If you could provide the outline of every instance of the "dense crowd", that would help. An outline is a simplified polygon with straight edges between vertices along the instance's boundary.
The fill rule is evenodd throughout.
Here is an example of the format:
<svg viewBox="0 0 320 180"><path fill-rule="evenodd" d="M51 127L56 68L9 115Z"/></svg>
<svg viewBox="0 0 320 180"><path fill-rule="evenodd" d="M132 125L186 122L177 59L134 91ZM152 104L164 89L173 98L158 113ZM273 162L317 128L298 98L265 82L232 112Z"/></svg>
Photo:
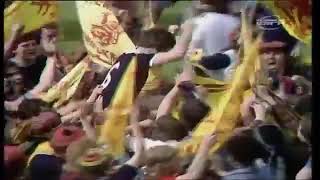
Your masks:
<svg viewBox="0 0 320 180"><path fill-rule="evenodd" d="M227 8L229 1L200 1L192 5L193 15L180 25L172 25L165 29L158 24L150 29L143 29L143 23L126 4L114 3L113 11L122 27L136 46L135 52L126 52L117 58L117 62L127 62L133 57L137 57L140 67L145 70L175 61L182 61L182 72L177 75L175 84L159 78L161 83L152 90L143 89L146 78L136 85L136 97L127 126L124 146L126 152L120 156L112 156L108 151L109 144L98 143L99 129L108 119L104 113L112 98L108 92L115 88L105 84L108 76L121 76L122 71L111 72L101 65L91 62L85 48L80 46L77 51L68 54L57 48L58 34L58 25L54 23L42 27L39 32L23 34L23 24L13 24L11 36L4 46L5 144L4 151L5 155L4 162L6 179L55 180L74 180L109 179L128 180L135 179L166 180L198 180L213 179L236 180L244 179L253 180L293 179L300 180L311 179L311 119L312 115L311 100L312 95L311 68L298 63L297 49L304 44L288 34L282 26L271 30L260 29L256 22L259 18L272 15L266 7L251 5L244 11L231 10ZM192 132L203 119L217 106L207 99L211 92L208 88L197 84L194 77L200 76L231 84L238 67L243 63L243 38L241 34L241 13L251 13L249 25L253 28L255 37L262 33L262 42L256 47L259 51L258 59L262 62L263 71L268 83L257 84L253 89L253 93L244 97L240 107L240 115L231 136L212 154L210 150L218 141L219 132L205 136L196 152L189 155L180 155L179 146L192 138ZM56 105L41 100L42 95L55 85L81 61L87 61L91 68L85 74L72 97L66 102ZM153 20L157 23L164 8L169 7L175 1L156 1L152 9L154 13ZM201 52L202 56L198 60L190 63L189 59L197 52Z"/></svg>

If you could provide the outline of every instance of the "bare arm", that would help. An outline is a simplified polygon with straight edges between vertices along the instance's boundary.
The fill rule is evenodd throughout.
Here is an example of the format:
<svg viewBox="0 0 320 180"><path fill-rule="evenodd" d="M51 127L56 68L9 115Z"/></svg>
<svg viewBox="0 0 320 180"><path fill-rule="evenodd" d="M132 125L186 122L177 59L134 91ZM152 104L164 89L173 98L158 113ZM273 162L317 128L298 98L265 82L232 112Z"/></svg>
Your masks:
<svg viewBox="0 0 320 180"><path fill-rule="evenodd" d="M94 111L98 113L100 113L104 112L103 105L103 96L99 96L94 103Z"/></svg>
<svg viewBox="0 0 320 180"><path fill-rule="evenodd" d="M57 109L57 112L62 115L62 116L67 114L73 111L78 107L76 103L72 102L69 102L68 104Z"/></svg>
<svg viewBox="0 0 320 180"><path fill-rule="evenodd" d="M80 111L80 120L84 130L85 131L87 136L90 140L95 141L97 137L96 136L96 132L95 127L91 124L92 120L93 104L87 103L85 103L81 106Z"/></svg>
<svg viewBox="0 0 320 180"><path fill-rule="evenodd" d="M189 167L186 174L185 174L181 176L177 177L177 180L196 179L201 179L201 175L202 176L205 169L209 151L212 146L216 141L216 135L210 135L205 137L204 138L204 139L192 163Z"/></svg>
<svg viewBox="0 0 320 180"><path fill-rule="evenodd" d="M134 107L134 109L131 115L130 120L132 128L133 136L135 136L136 141L135 148L135 153L132 158L125 163L127 165L129 165L133 167L137 167L141 166L143 158L144 150L144 144L143 135L141 130L138 124L139 112L138 107Z"/></svg>
<svg viewBox="0 0 320 180"><path fill-rule="evenodd" d="M9 39L5 44L4 47L4 59L5 59L9 58L12 54L12 49L15 42L20 35L21 35L24 28L24 26L19 24L14 24L12 27L11 37Z"/></svg>
<svg viewBox="0 0 320 180"><path fill-rule="evenodd" d="M173 48L167 52L161 52L156 54L154 59L153 60L152 65L158 65L165 64L169 62L183 58L188 48L192 35L192 24L191 22L187 22L185 25L185 27L181 36L179 40Z"/></svg>
<svg viewBox="0 0 320 180"><path fill-rule="evenodd" d="M178 86L180 82L184 81L188 81L192 80L192 66L188 63L186 62L184 65L184 69L182 74L180 76L172 90L166 95L159 106L156 118L157 119L162 116L165 115L169 114L172 110L174 106L177 102L177 99L179 90L177 86Z"/></svg>
<svg viewBox="0 0 320 180"><path fill-rule="evenodd" d="M172 110L172 109L176 103L177 102L178 92L179 91L177 86L174 86L172 90L165 96L160 105L158 109L156 119L157 119L162 116L165 115L169 114Z"/></svg>
<svg viewBox="0 0 320 180"><path fill-rule="evenodd" d="M29 92L32 96L36 96L40 93L47 90L53 85L56 69L57 57L55 56L51 56L53 57L48 57L45 68L44 69L41 75L39 83L31 90Z"/></svg>

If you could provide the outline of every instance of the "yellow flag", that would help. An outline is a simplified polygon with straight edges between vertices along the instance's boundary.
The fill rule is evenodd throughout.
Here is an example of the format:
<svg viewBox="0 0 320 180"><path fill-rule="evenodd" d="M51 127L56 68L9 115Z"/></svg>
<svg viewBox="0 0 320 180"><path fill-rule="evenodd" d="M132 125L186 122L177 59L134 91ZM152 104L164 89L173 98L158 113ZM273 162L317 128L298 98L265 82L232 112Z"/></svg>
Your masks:
<svg viewBox="0 0 320 180"><path fill-rule="evenodd" d="M230 88L222 97L219 102L215 110L210 112L210 114L199 125L196 129L193 134L193 138L189 141L183 144L180 149L182 154L187 153L192 153L196 152L203 136L209 134L216 132L219 132L218 137L218 143L216 143L212 149L212 151L216 151L228 138L231 134L237 123L240 113L240 104L242 103L244 95L247 95L251 88L250 77L254 76L256 67L255 64L258 59L258 46L261 41L261 36L255 40L252 40L252 32L245 18L244 14L242 14L242 27L241 32L243 37L246 37L244 43L244 58L242 64L239 65L236 71Z"/></svg>
<svg viewBox="0 0 320 180"><path fill-rule="evenodd" d="M307 44L311 44L312 30L311 4L311 0L287 0L283 1L277 0L260 0L261 4L262 3L272 10L273 13L278 16L281 23L288 32L289 34L303 42Z"/></svg>
<svg viewBox="0 0 320 180"><path fill-rule="evenodd" d="M85 46L88 52L88 56L84 58L109 68L115 61L118 57L126 51L133 50L134 46L132 42L118 23L117 19L109 9L103 6L103 1L76 1L77 11L78 9L79 20L83 31L83 35ZM88 63L82 60L79 64L72 69L57 85L48 90L48 92L41 96L44 101L49 102L58 101L54 104L55 108L71 98L75 92L81 80L88 68Z"/></svg>
<svg viewBox="0 0 320 180"><path fill-rule="evenodd" d="M4 10L4 28L5 42L11 35L11 29L12 25L16 23L23 24L25 27L23 33L27 33L38 29L44 25L57 21L57 1L14 1L11 5Z"/></svg>
<svg viewBox="0 0 320 180"><path fill-rule="evenodd" d="M113 13L109 8L104 6L106 4L102 1L76 1L76 5L80 22L83 32L83 38L85 46L88 52L88 56L83 59L88 58L94 62L108 68L112 66L120 55L126 52L134 50L135 46L119 24L117 19ZM84 62L81 62L69 73L55 86L50 89L46 94L42 95L42 99L47 102L57 101L54 106L58 106L68 100L72 97L80 82L87 68L88 64ZM151 90L159 87L160 81L159 82L160 70L158 66L150 69L147 81L143 90Z"/></svg>
<svg viewBox="0 0 320 180"><path fill-rule="evenodd" d="M85 73L88 69L88 63L84 61L82 61L76 65L68 74L59 81L56 85L49 89L47 93L42 94L40 97L43 101L50 103L56 101L54 105L54 107L58 107L59 106L71 98L76 91L81 81L81 80Z"/></svg>
<svg viewBox="0 0 320 180"><path fill-rule="evenodd" d="M88 52L90 59L94 62L103 65L108 68L112 66L120 55L127 51L131 51L135 49L135 46L130 39L118 22L117 18L109 8L104 6L107 5L102 1L76 1L76 5L80 24L83 32L83 40L86 48Z"/></svg>
<svg viewBox="0 0 320 180"><path fill-rule="evenodd" d="M119 56L125 52L131 51L135 49L135 46L118 22L117 18L110 9L104 2L94 1L76 1L79 19L83 32L83 37L84 43L88 52L90 59L94 62L109 68L113 65ZM154 67L150 69L148 79L141 93L150 91L159 88L160 84L161 68L159 67ZM154 27L154 22L153 24L152 18L150 2L139 1L137 5L142 11L145 3L148 10L146 13L140 13L143 19L145 24L144 28L147 29Z"/></svg>

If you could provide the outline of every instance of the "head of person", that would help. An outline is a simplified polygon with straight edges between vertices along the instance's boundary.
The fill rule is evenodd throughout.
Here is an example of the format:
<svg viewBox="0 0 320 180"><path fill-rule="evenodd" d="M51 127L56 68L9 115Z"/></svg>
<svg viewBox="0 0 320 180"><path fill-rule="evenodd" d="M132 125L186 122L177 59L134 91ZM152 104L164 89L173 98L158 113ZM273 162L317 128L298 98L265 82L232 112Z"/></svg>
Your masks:
<svg viewBox="0 0 320 180"><path fill-rule="evenodd" d="M181 118L188 128L188 130L193 130L201 120L205 117L206 117L210 110L210 108L207 104L202 101L198 99L191 98L187 98L183 103L181 109Z"/></svg>
<svg viewBox="0 0 320 180"><path fill-rule="evenodd" d="M190 130L194 129L199 122L209 113L210 109L209 104L205 103L205 99L207 95L207 91L204 87L200 86L196 86L190 82L186 81L185 82L181 82L178 86L181 93L184 98L184 99L180 112L181 117L187 128Z"/></svg>
<svg viewBox="0 0 320 180"><path fill-rule="evenodd" d="M305 95L301 97L297 102L294 107L294 109L299 115L303 116L307 114L312 112L312 95Z"/></svg>
<svg viewBox="0 0 320 180"><path fill-rule="evenodd" d="M39 180L44 179L59 179L62 173L62 169L64 161L62 158L57 157L53 155L41 154L37 154L39 155L34 156L30 162L29 169L28 167L29 173L30 180L31 179Z"/></svg>
<svg viewBox="0 0 320 180"><path fill-rule="evenodd" d="M111 171L113 161L113 157L107 152L106 146L98 144L94 142L86 137L84 137L79 140L75 141L68 146L66 153L66 163L64 166L64 170L67 172L80 172L87 175L92 176L103 176L105 171Z"/></svg>
<svg viewBox="0 0 320 180"><path fill-rule="evenodd" d="M165 29L161 28L152 28L148 30L144 30L140 33L138 43L137 41L137 46L147 48L153 48L158 52L164 52L169 50L174 47L175 43L176 43L174 35L173 35Z"/></svg>
<svg viewBox="0 0 320 180"><path fill-rule="evenodd" d="M279 27L275 29L269 30L264 30L263 35L263 41L260 46L260 57L262 61L265 65L267 69L266 70L270 72L276 72L280 77L289 73L288 70L290 70L290 57L290 53L292 50L296 41L296 39L295 39L289 35L287 31L284 29L282 25L279 25Z"/></svg>
<svg viewBox="0 0 320 180"><path fill-rule="evenodd" d="M60 125L61 121L60 116L57 112L49 111L43 111L45 112L41 112L37 117L33 118L31 128L31 134L34 135L42 135L50 132L59 125Z"/></svg>
<svg viewBox="0 0 320 180"><path fill-rule="evenodd" d="M15 58L18 58L24 61L28 62L32 61L36 58L38 54L38 50L39 38L38 32L32 32L25 34L18 38L16 42L13 45L13 53Z"/></svg>
<svg viewBox="0 0 320 180"><path fill-rule="evenodd" d="M56 47L51 47L53 46L57 43L58 37L58 28L56 23L51 23L46 25L41 28L41 43L42 47L46 53L51 53L56 49L52 49Z"/></svg>
<svg viewBox="0 0 320 180"><path fill-rule="evenodd" d="M180 141L181 140L188 135L188 131L185 127L183 123L182 123L176 119L169 115L165 115L160 117L159 118L156 122L156 125L154 129L153 127L151 134L151 138L155 140L165 141L172 140ZM176 130L179 129L179 131Z"/></svg>
<svg viewBox="0 0 320 180"><path fill-rule="evenodd" d="M270 155L268 151L263 147L263 145L252 136L245 133L240 133L238 134L233 136L224 144L224 148L228 154L228 158L227 159L232 163L236 163L247 167L253 165L256 159L260 158L262 159L266 159Z"/></svg>
<svg viewBox="0 0 320 180"><path fill-rule="evenodd" d="M140 25L138 21L138 18L131 16L128 14L128 11L124 11L126 10L122 11L121 12L119 16L119 20L120 24L124 30L125 32L130 33L133 29L139 27L137 26L141 26Z"/></svg>
<svg viewBox="0 0 320 180"><path fill-rule="evenodd" d="M22 76L19 69L15 63L8 61L5 65L4 83L4 91L6 98L9 96L13 95L13 97L15 93L14 90L16 88L20 90L22 90L21 84L22 86L23 84L20 78L17 77L22 77ZM14 80L18 79L17 80L17 81Z"/></svg>
<svg viewBox="0 0 320 180"><path fill-rule="evenodd" d="M256 128L256 131L253 131L253 136L257 139L258 139L260 143L264 145L265 149L269 151L274 153L274 155L281 156L285 156L286 151L285 147L286 147L285 143L285 139L284 135L279 127L269 124L270 125L266 124L267 125L262 125Z"/></svg>
<svg viewBox="0 0 320 180"><path fill-rule="evenodd" d="M42 101L38 99L25 99L19 104L17 112L20 119L29 119L33 117L38 116L42 110L42 107L45 106L45 103Z"/></svg>
<svg viewBox="0 0 320 180"><path fill-rule="evenodd" d="M22 93L25 93L25 88L22 74L16 74L9 78L9 79L12 85L13 95L13 96L17 97L24 94Z"/></svg>
<svg viewBox="0 0 320 180"><path fill-rule="evenodd" d="M146 175L146 179L157 179L164 176L172 176L176 174L179 170L178 165L181 158L178 154L178 150L172 147L164 145L160 146L156 146L147 150L146 155L146 166L145 170Z"/></svg>
<svg viewBox="0 0 320 180"><path fill-rule="evenodd" d="M23 94L25 90L24 81L23 82L23 77L19 69L15 63L9 62L7 64L6 62L5 75L4 90L5 94L10 93L13 97L17 97Z"/></svg>

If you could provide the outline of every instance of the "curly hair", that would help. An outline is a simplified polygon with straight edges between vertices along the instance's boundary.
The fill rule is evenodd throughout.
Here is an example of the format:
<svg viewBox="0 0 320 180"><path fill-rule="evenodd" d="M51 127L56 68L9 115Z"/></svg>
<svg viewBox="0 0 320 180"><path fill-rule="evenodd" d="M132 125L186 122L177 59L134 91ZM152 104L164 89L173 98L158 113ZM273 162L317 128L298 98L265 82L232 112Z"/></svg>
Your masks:
<svg viewBox="0 0 320 180"><path fill-rule="evenodd" d="M159 52L163 52L168 50L175 46L175 42L176 44L175 38L172 34L165 29L161 28L153 28L151 29L142 31L140 34L138 39L137 46L148 48L154 48Z"/></svg>

